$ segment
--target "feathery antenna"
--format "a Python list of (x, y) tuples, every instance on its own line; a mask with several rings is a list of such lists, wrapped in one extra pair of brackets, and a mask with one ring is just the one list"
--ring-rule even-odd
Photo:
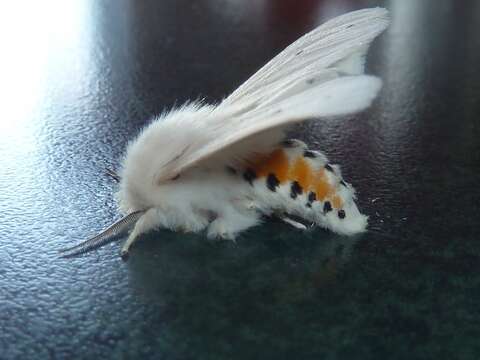
[(115, 237), (121, 234), (133, 225), (140, 217), (144, 213), (143, 209), (142, 211), (137, 211), (129, 214), (124, 217), (110, 226), (99, 234), (89, 239), (74, 246), (58, 250), (62, 253), (61, 257), (66, 258), (71, 258), (99, 248), (113, 241)]

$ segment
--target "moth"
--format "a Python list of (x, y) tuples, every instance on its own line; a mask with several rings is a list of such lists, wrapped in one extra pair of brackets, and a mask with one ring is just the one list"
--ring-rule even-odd
[(299, 219), (344, 235), (356, 234), (366, 229), (367, 217), (361, 213), (355, 203), (354, 188), (342, 178), (339, 166), (331, 164), (322, 152), (309, 149), (306, 144), (298, 140), (285, 140), (285, 132), (293, 124), (312, 119), (325, 120), (361, 111), (369, 106), (381, 88), (381, 79), (364, 73), (365, 57), (370, 44), (389, 24), (388, 11), (382, 8), (371, 8), (348, 13), (332, 19), (297, 40), (270, 61), (218, 105), (211, 105), (200, 102), (191, 102), (156, 118), (128, 145), (119, 174), (110, 173), (119, 180), (119, 189), (116, 195), (119, 209), (124, 217), (96, 236), (72, 247), (62, 250), (64, 257), (76, 256), (96, 248), (129, 231), (128, 237), (121, 250), (122, 257), (127, 258), (131, 247), (141, 234), (160, 228), (196, 233), (205, 231), (209, 238), (233, 239), (242, 232), (261, 223), (262, 218), (276, 215), (295, 227), (306, 228)]

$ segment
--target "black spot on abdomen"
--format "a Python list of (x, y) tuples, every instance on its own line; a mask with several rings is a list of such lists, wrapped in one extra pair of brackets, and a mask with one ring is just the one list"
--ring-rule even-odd
[(300, 194), (302, 194), (303, 190), (299, 183), (297, 181), (293, 181), (295, 182), (292, 182), (291, 187), (290, 197), (293, 199), (298, 198), (296, 197)]
[(339, 210), (338, 212), (338, 216), (340, 219), (344, 219), (346, 216), (346, 214), (344, 210)]
[(326, 164), (325, 167), (326, 170), (330, 172), (334, 172), (334, 171), (331, 165), (330, 164)]
[(268, 189), (275, 192), (277, 187), (278, 187), (280, 182), (279, 181), (275, 174), (271, 173), (267, 176), (266, 183)]
[(226, 171), (231, 174), (234, 175), (238, 174), (237, 173), (237, 170), (234, 168), (230, 166), (226, 166)]
[(243, 178), (251, 185), (253, 185), (253, 181), (255, 180), (257, 176), (254, 170), (250, 168), (248, 168), (243, 174)]
[(316, 158), (317, 156), (314, 152), (309, 150), (305, 150), (303, 154), (304, 157), (309, 158)]
[(316, 193), (312, 192), (311, 191), (308, 195), (308, 201), (306, 205), (306, 206), (310, 208), (311, 206), (312, 208), (312, 204), (315, 200), (316, 202)]
[(283, 147), (290, 148), (294, 147), (296, 143), (294, 140), (292, 140), (288, 139), (290, 140), (285, 140), (281, 143)]
[(324, 213), (328, 213), (328, 212), (332, 211), (332, 206), (330, 202), (328, 201), (327, 200), (324, 204), (324, 205), (323, 209)]

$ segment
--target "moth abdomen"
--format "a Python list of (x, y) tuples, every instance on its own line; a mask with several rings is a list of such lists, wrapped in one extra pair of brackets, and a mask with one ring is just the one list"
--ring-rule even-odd
[(341, 177), (340, 168), (336, 165), (329, 163), (327, 157), (321, 152), (308, 149), (303, 142), (296, 140), (289, 140), (282, 143), (282, 146), (274, 150), (270, 154), (259, 157), (251, 162), (252, 166), (244, 171), (244, 180), (252, 184), (256, 197), (256, 201), (260, 204), (260, 208), (269, 209), (275, 211), (283, 211), (310, 221), (314, 221), (328, 227), (333, 223), (332, 227), (339, 232), (337, 228), (344, 225), (352, 214), (362, 216), (357, 210), (353, 211), (349, 208), (356, 207), (353, 201), (353, 189), (347, 185)]

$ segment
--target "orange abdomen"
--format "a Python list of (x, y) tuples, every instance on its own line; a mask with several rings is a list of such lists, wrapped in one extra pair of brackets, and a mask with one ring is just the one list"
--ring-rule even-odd
[(257, 178), (267, 178), (267, 183), (271, 177), (280, 185), (287, 183), (292, 184), (292, 189), (299, 193), (314, 193), (313, 197), (317, 200), (321, 201), (330, 200), (334, 208), (339, 209), (343, 206), (343, 202), (340, 196), (336, 192), (335, 186), (331, 184), (325, 168), (315, 163), (316, 159), (309, 157), (305, 157), (303, 152), (299, 153), (286, 153), (287, 149), (278, 148), (267, 156), (257, 159), (254, 163), (251, 169)]

